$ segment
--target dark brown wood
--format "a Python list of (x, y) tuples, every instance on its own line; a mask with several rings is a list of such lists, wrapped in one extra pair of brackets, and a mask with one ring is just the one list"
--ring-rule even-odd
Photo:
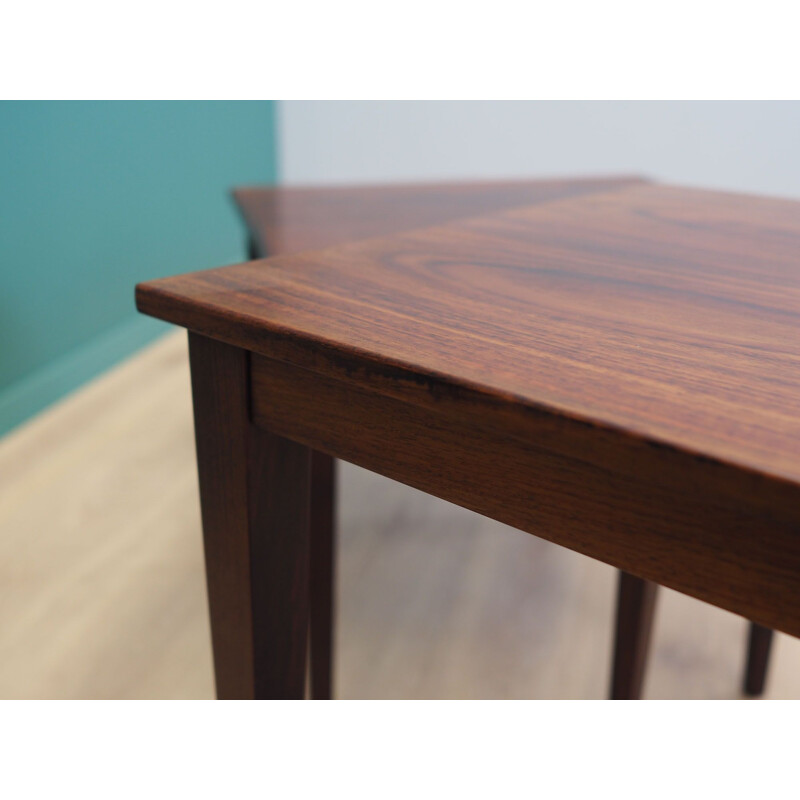
[[(336, 463), (329, 455), (311, 451), (310, 515), (309, 530), (309, 659), (310, 685), (312, 699), (332, 699), (333, 663), (333, 641), (335, 618), (335, 519)], [(267, 239), (259, 236), (259, 227), (252, 228), (247, 245), (248, 256), (252, 260), (264, 257)]]
[[(405, 230), (415, 227), (450, 221), (457, 218), (617, 188), (641, 182), (636, 178), (613, 178), (600, 180), (432, 185), (313, 188), (262, 187), (237, 190), (234, 195), (250, 232), (249, 255), (251, 259), (321, 247)], [(332, 521), (314, 513), (315, 508), (333, 507), (333, 498), (325, 496), (325, 487), (312, 477), (311, 568), (311, 609), (312, 631), (311, 654), (312, 697), (323, 699), (329, 696), (332, 664), (332, 632), (325, 629), (325, 619), (332, 625), (335, 618), (328, 604), (332, 602), (334, 575), (325, 575), (325, 563), (315, 564), (315, 553), (333, 555), (333, 547), (328, 545), (328, 531), (333, 535)], [(335, 479), (335, 459), (330, 459), (331, 480)], [(326, 456), (317, 453), (312, 457), (315, 464)]]
[[(610, 695), (611, 699), (640, 699), (647, 666), (652, 627), (654, 619), (657, 585), (619, 570)], [(773, 634), (772, 630), (751, 622), (749, 626), (746, 668), (742, 691), (749, 696), (760, 696), (764, 690)]]
[(217, 692), (220, 699), (288, 699), (303, 698), (308, 624), (308, 593), (309, 449), (254, 426), (248, 416), (248, 355), (242, 350), (190, 333), (190, 353), (198, 466), (208, 589)]
[(749, 627), (748, 644), (748, 656), (743, 687), (744, 693), (750, 696), (759, 696), (764, 693), (770, 653), (773, 637), (773, 630), (751, 622)]
[(641, 697), (654, 617), (657, 592), (657, 585), (620, 570), (618, 576), (617, 604), (610, 697), (616, 700), (635, 700)]
[(797, 635), (800, 631), (800, 338), (796, 334), (800, 311), (800, 203), (668, 187), (634, 186), (362, 242), (152, 282), (137, 287), (140, 310), (253, 352), (253, 419), (263, 428), (346, 459), (653, 580)]
[[(514, 207), (542, 203), (567, 197), (608, 191), (645, 182), (635, 176), (553, 181), (485, 182), (468, 184), (309, 188), (265, 187), (239, 189), (233, 193), (249, 230), (248, 255), (251, 260), (371, 237)], [(336, 461), (325, 454), (313, 453), (312, 463), (310, 546), (311, 550), (310, 611), (311, 629), (310, 652), (311, 691), (315, 699), (331, 698), (333, 676), (335, 516)]]
[(311, 550), (310, 573), (310, 664), (311, 694), (313, 699), (322, 700), (332, 699), (333, 684), (335, 615), (335, 531), (336, 509), (336, 461), (325, 453), (313, 451), (311, 465), (311, 528), (310, 546)]
[(238, 346), (315, 369), (357, 365), (377, 391), (405, 393), (431, 406), (441, 393), (461, 393), (492, 402), (519, 419), (532, 412), (579, 420), (626, 438), (651, 442), (795, 483), (800, 482), (800, 337), (795, 336), (800, 309), (800, 275), (795, 264), (800, 240), (800, 203), (673, 188), (648, 186), (558, 202), (317, 252), (297, 254), (155, 281), (139, 287), (139, 308)]
[[(341, 380), (254, 354), (252, 361), (254, 422), (280, 434), (624, 569), (788, 632), (800, 632), (800, 600), (796, 575), (800, 574), (800, 505), (795, 487), (705, 459), (688, 459), (678, 450), (629, 441), (581, 423), (532, 415), (521, 435), (515, 428), (502, 429), (503, 414), (469, 404), (459, 410), (442, 400), (440, 409), (431, 409), (360, 388), (354, 380)], [(764, 533), (753, 538), (753, 529)]]
[[(310, 554), (309, 573), (309, 663), (311, 699), (324, 700), (332, 699), (334, 653), (333, 648), (335, 621), (335, 526), (336, 461), (327, 454), (311, 451), (311, 464), (309, 547)], [(266, 256), (267, 237), (259, 237), (259, 226), (254, 226), (247, 244), (248, 257), (252, 260)], [(277, 235), (273, 232), (271, 247), (278, 249)], [(246, 197), (253, 197), (254, 193), (248, 192)]]

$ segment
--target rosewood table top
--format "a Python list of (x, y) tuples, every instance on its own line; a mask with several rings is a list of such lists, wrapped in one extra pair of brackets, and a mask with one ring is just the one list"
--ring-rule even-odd
[[(139, 310), (255, 354), (265, 381), (276, 363), (401, 405), (480, 433), (483, 442), (515, 443), (553, 456), (541, 492), (567, 487), (558, 507), (536, 513), (496, 512), (489, 499), (470, 501), (466, 489), (431, 491), (516, 525), (593, 556), (790, 632), (800, 634), (800, 388), (800, 202), (652, 184), (632, 177), (583, 181), (330, 190), (241, 190), (235, 195), (269, 259), (147, 282), (136, 289)], [(378, 456), (361, 457), (307, 429), (305, 440), (379, 469)], [(591, 471), (607, 504), (600, 510), (584, 485)], [(548, 505), (539, 494), (518, 496), (518, 504)], [(253, 411), (268, 426), (270, 407), (267, 400)], [(391, 476), (414, 482), (402, 471)]]

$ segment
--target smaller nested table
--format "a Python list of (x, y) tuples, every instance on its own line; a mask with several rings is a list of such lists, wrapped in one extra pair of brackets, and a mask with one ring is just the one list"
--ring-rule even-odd
[[(343, 243), (315, 250), (315, 227), (292, 227), (292, 203), (307, 204), (303, 220), (318, 219), (318, 233), (337, 212), (336, 193), (306, 194), (264, 212), (290, 215), (279, 230), (308, 246), (301, 252), (142, 284), (136, 289), (139, 310), (189, 329), (198, 461), (217, 685), (219, 697), (303, 697), (308, 631), (310, 492), (312, 488), (312, 453), (341, 458), (779, 630), (800, 633), (800, 203), (647, 184), (631, 179), (444, 187), (419, 205), (411, 188), (391, 195), (378, 189), (345, 226), (337, 219)], [(375, 219), (386, 220), (380, 238), (362, 239), (376, 231)]]

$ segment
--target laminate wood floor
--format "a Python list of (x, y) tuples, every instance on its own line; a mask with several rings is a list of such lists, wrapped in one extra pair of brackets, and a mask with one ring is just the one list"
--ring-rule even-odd
[[(167, 336), (0, 441), (0, 698), (210, 698), (213, 694), (185, 333)], [(340, 497), (339, 593), (336, 692), (342, 698), (602, 698), (608, 681), (615, 575), (611, 568), (357, 468), (343, 464)], [(736, 698), (744, 659), (746, 622), (728, 613), (667, 590), (661, 590), (645, 696), (652, 698)], [(800, 641), (779, 634), (774, 649), (767, 697), (800, 699)]]

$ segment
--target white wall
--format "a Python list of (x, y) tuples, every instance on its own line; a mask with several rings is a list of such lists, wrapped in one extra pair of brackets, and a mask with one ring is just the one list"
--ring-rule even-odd
[(800, 102), (334, 102), (290, 101), (279, 104), (279, 121), (282, 181), (287, 184), (356, 183), (471, 178), (530, 177), (633, 172), (674, 183), (800, 197)]

